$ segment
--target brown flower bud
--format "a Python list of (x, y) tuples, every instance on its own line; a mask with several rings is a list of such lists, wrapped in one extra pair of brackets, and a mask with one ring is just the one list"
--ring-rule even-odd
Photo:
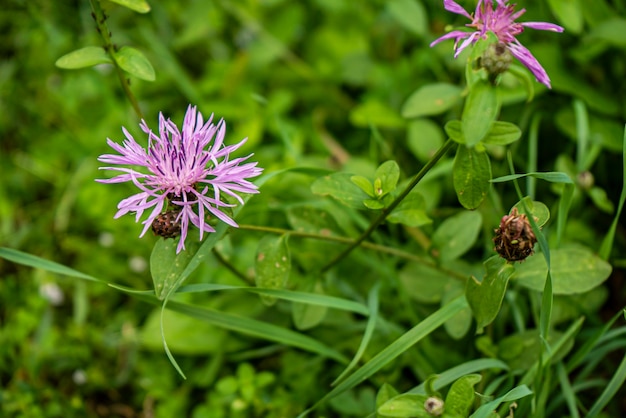
[(501, 257), (510, 262), (518, 261), (522, 261), (534, 253), (533, 248), (537, 240), (527, 217), (525, 214), (519, 214), (517, 208), (513, 208), (510, 214), (502, 217), (499, 228), (495, 229), (495, 236), (493, 240), (495, 244), (495, 249)]
[(162, 213), (156, 217), (152, 223), (152, 230), (155, 235), (160, 236), (166, 238), (174, 238), (180, 235), (181, 231), (181, 226), (179, 220), (177, 220), (180, 210), (169, 210), (163, 213)]

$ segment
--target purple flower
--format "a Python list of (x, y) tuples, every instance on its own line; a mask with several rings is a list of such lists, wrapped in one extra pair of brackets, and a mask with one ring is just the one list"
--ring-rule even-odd
[[(455, 30), (450, 32), (431, 43), (431, 47), (445, 39), (455, 39), (455, 58), (469, 45), (487, 37), (487, 32), (492, 32), (497, 37), (498, 41), (505, 44), (512, 55), (530, 70), (539, 82), (551, 89), (550, 79), (544, 69), (530, 51), (526, 48), (516, 39), (517, 35), (523, 32), (525, 27), (541, 30), (548, 30), (556, 32), (562, 32), (563, 28), (555, 24), (544, 22), (528, 22), (518, 23), (514, 21), (525, 13), (525, 8), (515, 12), (515, 4), (511, 5), (505, 0), (496, 0), (495, 8), (492, 0), (479, 0), (475, 12), (471, 15), (453, 0), (443, 0), (445, 10), (464, 16), (473, 21), (466, 27), (475, 28), (474, 32)], [(459, 45), (460, 40), (464, 41)]]
[(137, 223), (145, 210), (150, 210), (140, 237), (152, 226), (155, 231), (161, 225), (174, 226), (174, 230), (162, 235), (168, 237), (180, 235), (177, 253), (185, 248), (184, 242), (187, 237), (189, 222), (199, 228), (200, 241), (204, 232), (215, 232), (214, 228), (205, 221), (208, 214), (234, 227), (239, 226), (221, 209), (237, 205), (223, 201), (226, 194), (242, 204), (243, 200), (237, 193), (258, 193), (257, 186), (246, 179), (262, 174), (256, 162), (241, 164), (251, 156), (230, 160), (230, 154), (244, 144), (247, 138), (236, 144), (225, 146), (223, 142), (227, 126), (222, 118), (216, 125), (211, 123), (213, 115), (205, 122), (196, 107), (188, 106), (181, 132), (173, 122), (159, 114), (159, 134), (154, 134), (145, 121), (141, 121), (140, 127), (148, 136), (148, 149), (141, 147), (126, 129), (121, 128), (126, 138), (121, 146), (107, 138), (107, 144), (121, 155), (108, 154), (102, 155), (97, 160), (108, 164), (141, 166), (145, 168), (143, 173), (130, 168), (109, 166), (99, 168), (124, 173), (110, 179), (97, 179), (102, 183), (118, 183), (130, 181), (141, 191), (119, 202), (115, 219), (130, 212), (135, 213)]

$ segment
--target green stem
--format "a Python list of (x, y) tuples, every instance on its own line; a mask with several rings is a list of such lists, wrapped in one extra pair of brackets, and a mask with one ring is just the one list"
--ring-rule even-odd
[(379, 215), (371, 224), (367, 230), (346, 249), (321, 269), (324, 273), (344, 258), (365, 241), (374, 231), (392, 212), (422, 179), (428, 172), (446, 153), (454, 145), (453, 139), (448, 139), (437, 152), (425, 165), (417, 174), (403, 192), (398, 195), (390, 205), (383, 209)]
[(119, 65), (116, 59), (116, 48), (112, 42), (111, 38), (111, 34), (106, 23), (107, 16), (102, 9), (99, 0), (90, 0), (93, 16), (96, 23), (97, 29), (103, 39), (104, 45), (104, 49), (111, 58), (115, 69), (123, 89), (135, 112), (140, 119), (144, 119), (137, 100), (130, 88), (130, 84), (123, 69)]
[(240, 271), (228, 260), (217, 250), (213, 247), (212, 251), (214, 255), (220, 263), (224, 266), (236, 276), (246, 283), (250, 284), (254, 284), (254, 280), (250, 278)]
[[(439, 265), (433, 261), (423, 257), (416, 255), (412, 253), (366, 241), (360, 244), (364, 248), (382, 253), (391, 255), (419, 263), (440, 271), (454, 278), (466, 282), (467, 276)], [(252, 225), (240, 224), (238, 229), (243, 230), (265, 232), (280, 235), (288, 234), (300, 238), (307, 238), (333, 242), (351, 245), (355, 243), (355, 240), (350, 238), (317, 234), (290, 230), (281, 228)]]

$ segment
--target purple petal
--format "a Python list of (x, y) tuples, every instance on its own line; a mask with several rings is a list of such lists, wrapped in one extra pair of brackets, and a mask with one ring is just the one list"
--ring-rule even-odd
[(453, 39), (457, 42), (461, 39), (467, 37), (471, 35), (471, 32), (468, 32), (459, 30), (455, 30), (448, 33), (444, 35), (432, 42), (431, 41), (430, 47), (432, 47), (442, 41), (449, 39)]
[(444, 7), (447, 11), (465, 16), (466, 17), (471, 20), (472, 18), (470, 14), (461, 6), (454, 1), (452, 0), (444, 0), (443, 3), (444, 3)]
[(549, 88), (551, 88), (550, 78), (549, 77), (544, 69), (538, 61), (532, 54), (529, 50), (519, 43), (510, 43), (509, 48), (511, 54), (530, 70), (539, 82), (545, 85)]
[(558, 25), (546, 22), (522, 22), (524, 23), (520, 23), (525, 27), (527, 27), (532, 28), (538, 30), (546, 30), (555, 32), (559, 32), (559, 33), (564, 31), (564, 28)]

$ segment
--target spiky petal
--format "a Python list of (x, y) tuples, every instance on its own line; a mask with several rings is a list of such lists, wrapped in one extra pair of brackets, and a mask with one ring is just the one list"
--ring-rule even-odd
[[(126, 138), (121, 145), (107, 138), (108, 145), (119, 154), (103, 154), (97, 160), (110, 165), (99, 169), (116, 171), (122, 173), (112, 178), (95, 180), (102, 183), (132, 182), (140, 191), (118, 203), (117, 218), (128, 213), (134, 213), (137, 223), (145, 211), (149, 211), (148, 217), (142, 223), (144, 227), (140, 235), (144, 235), (156, 218), (173, 207), (177, 217), (172, 221), (180, 226), (180, 239), (177, 249), (177, 253), (184, 249), (190, 223), (198, 228), (201, 240), (205, 232), (215, 232), (214, 228), (206, 222), (207, 216), (212, 216), (236, 228), (237, 223), (224, 212), (223, 208), (236, 206), (224, 201), (224, 195), (230, 196), (243, 205), (243, 200), (238, 193), (258, 193), (258, 188), (247, 179), (261, 175), (262, 169), (254, 162), (244, 163), (252, 154), (242, 158), (231, 159), (229, 155), (243, 145), (247, 139), (233, 145), (223, 145), (227, 126), (222, 118), (216, 125), (212, 123), (213, 115), (205, 122), (195, 106), (187, 108), (181, 132), (172, 121), (159, 114), (159, 131), (156, 135), (142, 119), (140, 127), (148, 136), (148, 149), (141, 147), (126, 129), (121, 128)], [(141, 171), (115, 165), (126, 165), (144, 167)]]

